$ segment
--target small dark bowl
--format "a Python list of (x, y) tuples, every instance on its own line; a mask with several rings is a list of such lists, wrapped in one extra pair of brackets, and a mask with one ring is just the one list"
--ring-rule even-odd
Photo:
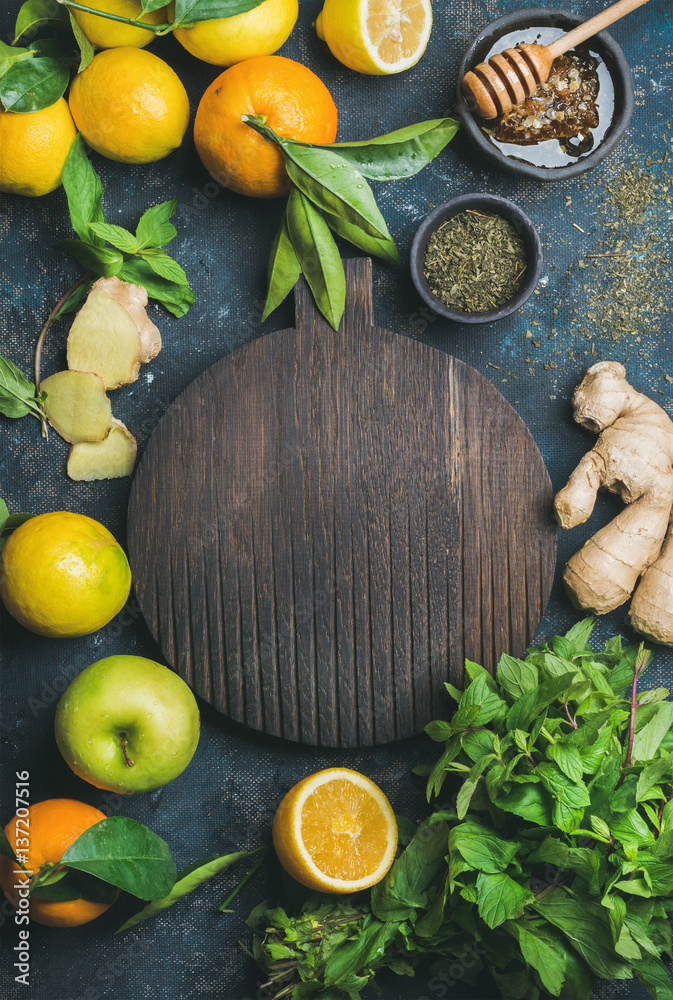
[[(473, 193), (457, 197), (438, 206), (425, 219), (415, 234), (411, 249), (410, 266), (413, 281), (420, 296), (433, 312), (442, 317), (457, 322), (469, 324), (479, 324), (492, 322), (508, 316), (523, 306), (537, 286), (543, 265), (543, 256), (541, 242), (537, 231), (528, 216), (514, 203), (498, 196), (485, 193)], [(424, 274), (424, 261), (427, 245), (432, 234), (442, 223), (469, 208), (501, 216), (510, 222), (524, 242), (527, 258), (527, 269), (522, 283), (517, 293), (499, 309), (488, 312), (468, 313), (447, 307), (434, 296)]]
[(542, 181), (562, 180), (574, 177), (597, 166), (617, 144), (629, 125), (634, 110), (634, 86), (631, 71), (621, 48), (606, 30), (592, 37), (587, 44), (601, 56), (611, 77), (614, 89), (614, 110), (612, 120), (604, 136), (595, 149), (575, 162), (560, 167), (543, 167), (524, 162), (506, 155), (496, 147), (482, 131), (480, 118), (474, 115), (463, 94), (461, 84), (466, 72), (482, 61), (497, 39), (513, 31), (528, 29), (532, 26), (559, 28), (568, 31), (587, 19), (578, 15), (546, 7), (522, 9), (503, 16), (486, 25), (469, 46), (460, 65), (457, 91), (458, 111), (466, 131), (481, 153), (494, 164), (516, 175)]

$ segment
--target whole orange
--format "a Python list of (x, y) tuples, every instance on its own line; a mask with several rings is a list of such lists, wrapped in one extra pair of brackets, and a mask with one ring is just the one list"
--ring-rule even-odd
[[(105, 814), (88, 804), (73, 799), (52, 799), (35, 803), (27, 808), (27, 816), (15, 817), (5, 826), (5, 833), (16, 854), (26, 857), (25, 867), (36, 875), (47, 862), (57, 862), (74, 841), (88, 829), (106, 818)], [(81, 899), (62, 901), (52, 901), (30, 896), (29, 911), (31, 921), (55, 927), (74, 927), (95, 919), (108, 909), (110, 904), (96, 903)], [(16, 909), (20, 908), (19, 888), (26, 877), (19, 866), (5, 857), (0, 857), (0, 886), (8, 900)]]
[(335, 140), (337, 128), (337, 110), (329, 91), (318, 77), (305, 66), (281, 56), (259, 56), (236, 64), (218, 76), (204, 93), (196, 114), (194, 136), (197, 151), (205, 167), (220, 184), (242, 194), (254, 197), (271, 198), (287, 195), (291, 186), (279, 146), (267, 141), (241, 119), (242, 114), (266, 115), (266, 123), (281, 136), (307, 142), (330, 143)]

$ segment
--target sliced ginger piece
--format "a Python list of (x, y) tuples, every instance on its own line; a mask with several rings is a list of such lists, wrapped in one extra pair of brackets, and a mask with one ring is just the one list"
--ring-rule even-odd
[(108, 390), (136, 381), (141, 363), (142, 349), (141, 341), (136, 324), (127, 310), (107, 292), (98, 289), (91, 291), (84, 305), (75, 318), (68, 337), (67, 350), (68, 368), (82, 372), (92, 372), (100, 376)]
[(120, 280), (117, 276), (99, 278), (92, 286), (92, 290), (98, 290), (106, 292), (121, 305), (125, 308), (135, 323), (140, 337), (142, 353), (140, 359), (141, 363), (146, 363), (153, 359), (161, 350), (162, 342), (160, 331), (147, 315), (148, 295), (147, 290), (142, 286)]
[(105, 439), (94, 443), (86, 442), (73, 445), (70, 451), (67, 464), (67, 473), (70, 478), (77, 481), (90, 481), (130, 476), (135, 462), (137, 447), (136, 440), (122, 422), (112, 417), (112, 428)]
[(99, 442), (106, 438), (113, 424), (110, 401), (106, 395), (104, 382), (98, 375), (87, 372), (67, 370), (55, 374), (43, 380), (39, 389), (47, 394), (44, 406), (45, 412), (51, 426), (67, 441), (75, 445), (81, 442)]

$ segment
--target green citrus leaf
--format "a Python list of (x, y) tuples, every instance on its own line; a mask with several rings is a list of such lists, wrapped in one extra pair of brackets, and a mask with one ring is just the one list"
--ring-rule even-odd
[(69, 70), (66, 63), (55, 58), (43, 57), (15, 63), (0, 79), (0, 100), (6, 111), (17, 113), (32, 113), (51, 106), (63, 95), (69, 83)]
[(217, 874), (225, 870), (238, 861), (255, 853), (251, 851), (233, 853), (221, 856), (215, 856), (196, 863), (179, 872), (175, 883), (170, 892), (165, 897), (151, 901), (143, 910), (129, 918), (115, 933), (120, 933), (148, 919), (173, 905), (189, 893)]
[(15, 42), (28, 32), (33, 32), (46, 25), (55, 26), (65, 26), (68, 22), (68, 13), (67, 9), (50, 0), (28, 0), (20, 8), (15, 25)]
[(339, 252), (326, 222), (315, 206), (294, 185), (288, 201), (287, 212), (288, 231), (296, 254), (319, 309), (333, 328), (338, 329), (344, 310), (346, 290), (343, 266)]
[(262, 318), (262, 323), (281, 304), (294, 287), (301, 273), (301, 265), (291, 241), (287, 224), (287, 216), (284, 215), (281, 225), (274, 239), (270, 253), (268, 268), (268, 290)]
[(65, 853), (61, 860), (71, 868), (83, 871), (145, 900), (157, 899), (167, 895), (174, 885), (177, 873), (169, 848), (165, 841), (142, 824), (128, 817), (116, 816), (103, 820), (91, 827), (78, 837)]

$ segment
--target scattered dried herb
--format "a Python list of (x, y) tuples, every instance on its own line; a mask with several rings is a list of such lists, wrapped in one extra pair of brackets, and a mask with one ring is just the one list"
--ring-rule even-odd
[(561, 370), (600, 357), (606, 360), (614, 359), (631, 366), (645, 366), (653, 375), (656, 370), (665, 378), (661, 363), (654, 360), (670, 310), (671, 213), (673, 208), (673, 173), (667, 170), (667, 155), (646, 157), (632, 149), (622, 162), (581, 181), (576, 197), (569, 203), (587, 230), (586, 236), (575, 234), (587, 252), (580, 250), (569, 268), (566, 295), (558, 301), (553, 311), (553, 326), (545, 335), (544, 350), (538, 360), (544, 368), (552, 362)]
[(424, 273), (433, 295), (446, 306), (467, 313), (491, 312), (498, 309), (511, 299), (519, 289), (527, 263), (525, 247), (523, 241), (509, 221), (497, 215), (482, 213), (468, 209), (443, 223), (430, 237), (424, 259)]

